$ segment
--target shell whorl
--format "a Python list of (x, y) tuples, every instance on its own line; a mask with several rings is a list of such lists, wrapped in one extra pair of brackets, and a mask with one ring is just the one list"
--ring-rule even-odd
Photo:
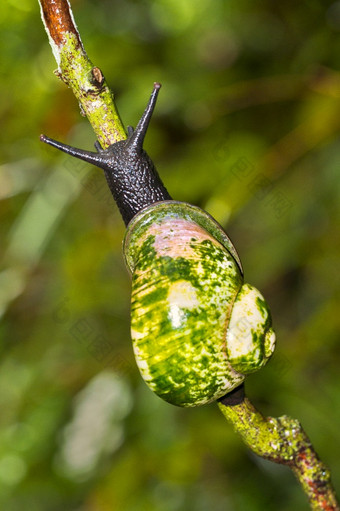
[(275, 336), (272, 330), (270, 312), (260, 292), (248, 284), (244, 284), (242, 269), (236, 250), (222, 228), (205, 211), (189, 204), (173, 201), (165, 201), (153, 205), (141, 211), (129, 224), (124, 243), (126, 262), (132, 276), (131, 333), (136, 360), (144, 380), (155, 393), (168, 402), (180, 406), (198, 406), (218, 399), (230, 392), (244, 381), (246, 374), (253, 372), (263, 366), (272, 354), (275, 344)]
[(232, 245), (222, 229), (201, 209), (188, 204), (174, 201), (167, 201), (152, 206), (139, 213), (128, 227), (124, 245), (127, 264), (132, 274), (131, 332), (136, 359), (143, 378), (152, 390), (162, 398), (178, 406), (197, 406), (217, 399), (243, 382), (244, 375), (235, 371), (228, 359), (225, 344), (225, 331), (231, 312), (234, 299), (243, 284), (243, 277), (239, 266), (230, 251), (226, 249), (225, 244)]

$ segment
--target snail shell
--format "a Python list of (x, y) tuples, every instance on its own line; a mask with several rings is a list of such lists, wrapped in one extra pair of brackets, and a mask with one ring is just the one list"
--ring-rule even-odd
[(139, 212), (130, 223), (124, 241), (124, 253), (132, 278), (131, 332), (136, 360), (140, 371), (146, 383), (158, 396), (175, 405), (182, 406), (198, 406), (218, 399), (242, 383), (246, 374), (253, 372), (264, 365), (273, 352), (275, 344), (275, 335), (271, 327), (270, 312), (262, 295), (254, 287), (243, 283), (242, 266), (233, 244), (216, 221), (201, 209), (186, 203), (174, 201), (162, 201), (154, 204)]

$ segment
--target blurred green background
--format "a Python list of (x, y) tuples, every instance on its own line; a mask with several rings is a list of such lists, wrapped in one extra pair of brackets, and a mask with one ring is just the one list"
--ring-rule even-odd
[[(133, 357), (129, 332), (130, 281), (120, 251), (125, 228), (99, 170), (71, 159), (38, 142), (40, 132), (79, 147), (92, 149), (95, 136), (71, 93), (52, 73), (56, 67), (40, 17), (38, 3), (32, 0), (0, 2), (0, 62), (1, 161), (0, 174), (1, 254), (0, 288), (1, 342), (0, 397), (0, 508), (9, 511), (179, 511), (308, 510), (308, 503), (289, 469), (260, 460), (246, 449), (214, 404), (196, 409), (179, 409), (165, 403), (151, 393), (141, 379)], [(279, 345), (270, 364), (247, 379), (247, 394), (265, 415), (288, 414), (300, 420), (323, 460), (331, 467), (334, 484), (340, 490), (339, 262), (340, 126), (340, 2), (253, 2), (249, 0), (72, 0), (74, 13), (85, 47), (94, 64), (101, 68), (114, 92), (124, 124), (137, 124), (155, 80), (163, 85), (145, 145), (173, 197), (203, 206), (224, 225), (240, 253), (247, 281), (261, 289), (271, 307)]]

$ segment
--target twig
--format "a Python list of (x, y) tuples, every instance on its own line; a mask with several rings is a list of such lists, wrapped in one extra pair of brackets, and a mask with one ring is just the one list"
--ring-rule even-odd
[(100, 69), (92, 64), (86, 53), (74, 20), (70, 5), (67, 0), (39, 0), (42, 18), (58, 68), (56, 73), (72, 90), (79, 102), (82, 114), (87, 116), (99, 141), (104, 148), (118, 141), (126, 138), (125, 131), (114, 103), (113, 96)]
[(235, 431), (239, 434), (246, 445), (258, 455), (273, 462), (286, 465), (290, 467), (301, 484), (303, 489), (307, 496), (312, 510), (317, 511), (340, 511), (330, 479), (330, 472), (320, 460), (307, 436), (298, 420), (285, 416), (277, 418), (265, 417), (258, 411), (244, 394), (244, 387), (242, 386), (220, 400), (218, 404), (220, 409), (227, 420), (232, 424)]

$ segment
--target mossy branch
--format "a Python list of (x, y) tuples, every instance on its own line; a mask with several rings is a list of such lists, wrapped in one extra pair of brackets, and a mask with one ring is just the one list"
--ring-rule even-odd
[[(221, 399), (218, 404), (225, 418), (231, 423), (246, 445), (258, 455), (277, 463), (288, 465), (293, 471), (300, 482), (313, 510), (328, 511), (340, 511), (330, 480), (330, 472), (319, 459), (303, 429), (297, 420), (284, 416), (279, 418), (263, 417), (245, 396), (243, 385), (234, 392)], [(72, 90), (79, 102), (82, 113), (87, 116), (99, 141), (104, 148), (127, 137), (115, 105), (113, 96), (100, 69), (92, 64), (85, 51), (75, 24), (70, 5), (67, 0), (39, 0), (42, 17), (58, 67), (57, 74)]]
[(126, 134), (115, 105), (113, 95), (106, 82), (103, 74), (99, 68), (94, 66), (87, 56), (74, 20), (70, 5), (67, 0), (39, 0), (42, 19), (47, 32), (52, 50), (58, 66), (56, 73), (72, 90), (79, 103), (82, 114), (86, 115), (102, 147), (105, 148), (118, 141), (126, 138)]
[(273, 462), (289, 466), (295, 474), (308, 498), (312, 511), (340, 511), (331, 482), (329, 470), (320, 460), (307, 436), (298, 420), (285, 416), (276, 418), (263, 416), (253, 405), (245, 395), (243, 385), (220, 400), (218, 404), (221, 411), (225, 417), (232, 425), (235, 431), (239, 434), (246, 445), (257, 455)]

